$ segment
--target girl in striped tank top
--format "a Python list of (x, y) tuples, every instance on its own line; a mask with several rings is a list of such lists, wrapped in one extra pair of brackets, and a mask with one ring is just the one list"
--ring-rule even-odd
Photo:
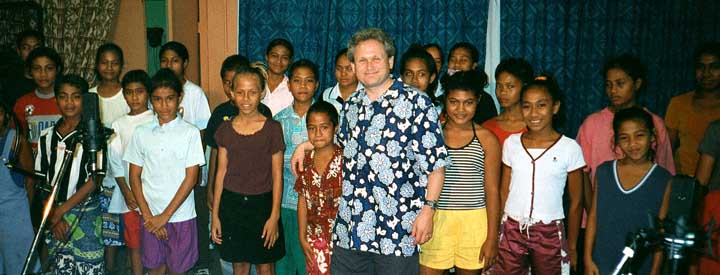
[(487, 78), (484, 73), (472, 72), (459, 72), (449, 77), (445, 87), (444, 103), (445, 109), (443, 113), (446, 121), (443, 127), (444, 138), (452, 163), (446, 170), (444, 184), (438, 203), (438, 209), (434, 216), (433, 237), (421, 247), (420, 261), (422, 274), (442, 274), (445, 270), (455, 267), (456, 274), (480, 274), (483, 267), (492, 263), (497, 253), (497, 243), (500, 201), (499, 196), (500, 146), (494, 134), (473, 121), (473, 116), (484, 87), (487, 83)]

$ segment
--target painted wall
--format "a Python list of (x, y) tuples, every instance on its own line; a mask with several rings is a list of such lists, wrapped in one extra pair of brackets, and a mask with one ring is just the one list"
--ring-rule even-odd
[(186, 70), (186, 78), (195, 83), (200, 83), (200, 67), (201, 61), (199, 57), (198, 19), (199, 13), (199, 0), (167, 0), (168, 8), (168, 25), (169, 33), (168, 38), (173, 41), (177, 41), (183, 44), (187, 47), (189, 54), (189, 64)]
[(147, 50), (145, 16), (145, 8), (142, 1), (132, 0), (121, 0), (114, 30), (110, 33), (109, 40), (119, 45), (123, 50), (125, 61), (125, 65), (124, 72), (136, 69), (147, 70)]
[(201, 87), (205, 90), (208, 97), (211, 109), (213, 109), (221, 103), (226, 101), (227, 99), (223, 92), (222, 83), (220, 76), (220, 68), (222, 63), (226, 57), (237, 53), (238, 29), (237, 31), (238, 20), (238, 4), (237, 0), (199, 0), (200, 6), (199, 25), (200, 47), (201, 81)]
[(152, 48), (148, 42), (147, 49), (148, 56), (147, 59), (148, 66), (147, 71), (151, 75), (159, 70), (159, 54), (160, 46), (168, 41), (167, 13), (168, 9), (165, 0), (147, 0), (145, 3), (145, 11), (147, 28), (153, 28), (155, 27), (163, 29), (162, 38), (159, 46)]

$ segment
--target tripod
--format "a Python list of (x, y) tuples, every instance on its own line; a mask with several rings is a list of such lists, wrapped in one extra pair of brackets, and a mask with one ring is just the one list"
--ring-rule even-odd
[(59, 181), (63, 178), (68, 165), (73, 158), (72, 156), (75, 151), (67, 149), (64, 152), (63, 160), (58, 174), (55, 178), (51, 191), (44, 208), (41, 222), (35, 235), (32, 244), (25, 261), (21, 275), (25, 275), (29, 274), (32, 260), (44, 229), (50, 214), (53, 209), (58, 191), (59, 191)]
[(636, 234), (632, 235), (629, 234), (627, 240), (627, 244), (623, 251), (623, 256), (616, 266), (611, 275), (627, 274), (628, 275), (634, 274), (633, 273), (630, 263), (634, 257), (636, 252), (641, 249), (651, 246), (653, 241), (656, 239), (655, 232), (651, 230), (644, 229), (640, 229)]
[[(636, 234), (628, 236), (627, 246), (623, 250), (623, 256), (612, 273), (613, 275), (624, 274), (634, 274), (630, 264), (634, 258), (636, 250), (645, 249), (661, 244), (665, 252), (667, 262), (667, 274), (680, 274), (687, 269), (687, 261), (686, 261), (688, 250), (696, 246), (698, 240), (695, 229), (688, 227), (685, 217), (681, 217), (675, 222), (671, 222), (674, 226), (674, 230), (669, 230), (670, 232), (662, 232), (653, 228), (645, 229), (647, 228), (640, 229)], [(710, 248), (710, 235), (714, 227), (714, 221), (711, 221), (707, 235), (699, 239), (706, 239)], [(713, 250), (710, 250), (711, 255)], [(664, 227), (668, 230), (670, 228)]]

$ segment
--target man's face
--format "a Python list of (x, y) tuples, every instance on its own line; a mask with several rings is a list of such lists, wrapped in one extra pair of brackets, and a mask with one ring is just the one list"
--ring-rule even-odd
[(382, 43), (373, 39), (359, 42), (355, 49), (353, 65), (357, 75), (358, 80), (363, 84), (363, 86), (369, 89), (375, 88), (383, 85), (389, 78), (393, 63), (393, 58), (388, 56)]
[(720, 58), (717, 56), (709, 54), (702, 54), (697, 62), (695, 66), (695, 72), (696, 80), (700, 88), (706, 91), (714, 91), (720, 89)]

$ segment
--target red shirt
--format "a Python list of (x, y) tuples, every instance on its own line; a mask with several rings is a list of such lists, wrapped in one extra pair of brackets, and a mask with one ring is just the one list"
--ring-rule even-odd
[(332, 227), (337, 214), (338, 206), (342, 193), (342, 157), (343, 153), (342, 149), (338, 148), (334, 151), (333, 156), (323, 174), (319, 174), (313, 165), (314, 152), (307, 152), (305, 156), (304, 163), (305, 170), (298, 177), (294, 189), (304, 197), (307, 203), (307, 220), (308, 224), (307, 233), (326, 240), (331, 240)]
[(503, 146), (504, 142), (509, 136), (513, 134), (525, 132), (528, 128), (523, 128), (519, 131), (511, 132), (505, 130), (499, 125), (497, 121), (497, 117), (494, 117), (484, 122), (481, 126), (491, 131), (498, 139), (499, 143), (501, 147)]
[(61, 118), (61, 113), (57, 104), (54, 96), (52, 96), (47, 98), (39, 97), (37, 91), (26, 94), (17, 100), (13, 110), (17, 117), (20, 125), (25, 131), (28, 131), (28, 137), (34, 149), (37, 147), (38, 138), (43, 130), (55, 125), (55, 123)]

